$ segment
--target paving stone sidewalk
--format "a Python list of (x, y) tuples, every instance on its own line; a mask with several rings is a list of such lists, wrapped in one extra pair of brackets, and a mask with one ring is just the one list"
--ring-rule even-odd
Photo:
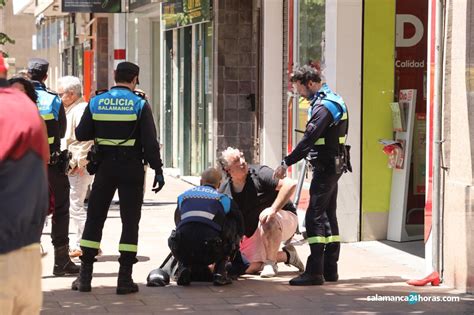
[[(146, 287), (146, 277), (150, 270), (157, 268), (168, 254), (167, 239), (174, 224), (173, 219), (177, 195), (192, 185), (167, 175), (164, 190), (155, 196), (147, 186), (140, 227), (138, 257), (139, 261), (134, 268), (134, 280), (139, 284), (140, 293), (120, 297), (114, 293), (119, 265), (117, 261), (121, 224), (118, 205), (112, 205), (106, 222), (101, 246), (103, 254), (94, 265), (93, 289), (91, 293), (82, 293), (71, 291), (70, 287), (73, 277), (56, 277), (52, 276), (53, 256), (48, 226), (42, 238), (42, 244), (50, 252), (43, 260), (43, 284), (44, 300), (42, 314), (117, 314), (121, 313), (136, 314), (184, 313), (205, 314), (291, 314), (356, 313), (409, 313), (474, 314), (474, 296), (460, 293), (444, 286), (415, 288), (405, 284), (406, 280), (423, 276), (424, 260), (408, 252), (423, 245), (417, 242), (403, 245), (404, 251), (398, 249), (401, 245), (388, 242), (366, 242), (343, 244), (340, 261), (340, 282), (328, 283), (322, 286), (294, 287), (288, 285), (288, 280), (297, 274), (297, 269), (279, 264), (279, 278), (263, 279), (257, 276), (246, 276), (229, 286), (216, 287), (209, 283), (193, 283), (188, 287), (180, 287), (173, 283), (169, 286), (156, 288)], [(368, 301), (368, 296), (372, 299), (391, 299), (385, 296), (399, 296), (406, 297), (411, 293), (421, 295), (422, 299), (435, 298), (460, 298), (460, 302), (420, 302), (413, 304), (398, 302)], [(304, 262), (309, 253), (307, 245), (296, 247)], [(148, 174), (148, 184), (152, 182), (152, 174)]]

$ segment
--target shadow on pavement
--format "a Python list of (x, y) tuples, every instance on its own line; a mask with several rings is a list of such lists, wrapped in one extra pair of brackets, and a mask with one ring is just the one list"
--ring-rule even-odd
[[(93, 273), (93, 277), (117, 277), (118, 275), (118, 273), (116, 272), (114, 273)], [(78, 277), (77, 273), (76, 275), (71, 275), (61, 276), (61, 278), (69, 278), (74, 279)], [(52, 279), (57, 278), (59, 277), (52, 275), (48, 275), (50, 276), (43, 276), (42, 279)]]
[(385, 240), (383, 241), (379, 241), (379, 242), (391, 247), (410, 254), (421, 258), (425, 258), (425, 245), (423, 241), (398, 242), (397, 242)]
[[(212, 314), (289, 314), (358, 313), (393, 313), (402, 314), (415, 313), (419, 314), (436, 312), (440, 314), (454, 313), (459, 314), (472, 314), (474, 303), (472, 296), (448, 294), (445, 287), (425, 292), (422, 287), (414, 289), (399, 282), (405, 280), (400, 277), (379, 277), (341, 280), (340, 282), (319, 286), (291, 287), (287, 283), (289, 277), (280, 277), (272, 279), (263, 279), (253, 276), (246, 276), (227, 286), (214, 286), (210, 283), (193, 283), (186, 287), (177, 286), (174, 282), (166, 287), (146, 287), (143, 282), (139, 283), (140, 293), (123, 296), (116, 295), (114, 286), (93, 287), (90, 293), (75, 292), (68, 289), (51, 290), (45, 293), (42, 314), (76, 314), (101, 313), (158, 314), (164, 312)], [(426, 296), (461, 297), (461, 302), (421, 302), (412, 304), (401, 301), (396, 302), (373, 299), (375, 297), (391, 296), (408, 297), (413, 292)]]
[[(96, 257), (97, 258), (97, 262), (104, 262), (111, 261), (113, 262), (118, 261), (119, 255), (104, 255)], [(138, 256), (135, 258), (137, 258), (139, 262), (145, 262), (150, 260), (150, 257), (146, 256)]]
[[(144, 200), (142, 206), (145, 207), (156, 207), (161, 206), (176, 205), (176, 201), (160, 201)], [(110, 210), (117, 210), (119, 205), (119, 202), (117, 201), (113, 201), (111, 204)]]

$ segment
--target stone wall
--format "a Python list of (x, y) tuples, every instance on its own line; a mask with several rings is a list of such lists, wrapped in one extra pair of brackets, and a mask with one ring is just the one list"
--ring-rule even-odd
[(214, 37), (215, 43), (214, 80), (215, 84), (214, 105), (215, 128), (217, 132), (214, 139), (217, 157), (221, 151), (229, 146), (237, 147), (243, 150), (248, 162), (258, 162), (257, 120), (258, 106), (258, 96), (255, 97), (255, 110), (251, 104), (251, 95), (258, 94), (257, 78), (258, 48), (258, 25), (256, 25), (257, 5), (256, 1), (248, 0), (216, 0), (214, 4), (215, 32)]
[(445, 284), (470, 293), (474, 293), (474, 193), (473, 189), (474, 167), (474, 79), (474, 15), (474, 7), (469, 0), (450, 0), (448, 3), (447, 24), (445, 76), (444, 96), (442, 137), (445, 141), (442, 147), (442, 162), (446, 168), (443, 178), (441, 196), (445, 198), (441, 202), (443, 211), (441, 217), (442, 229), (442, 236), (443, 276)]
[(15, 58), (15, 65), (16, 69), (13, 69), (12, 73), (27, 68), (28, 59), (35, 55), (32, 49), (32, 35), (36, 34), (35, 19), (33, 15), (13, 15), (13, 1), (11, 0), (6, 2), (6, 6), (1, 10), (0, 29), (1, 32), (5, 32), (9, 37), (15, 40), (15, 44), (5, 44), (4, 51), (8, 53), (9, 57)]

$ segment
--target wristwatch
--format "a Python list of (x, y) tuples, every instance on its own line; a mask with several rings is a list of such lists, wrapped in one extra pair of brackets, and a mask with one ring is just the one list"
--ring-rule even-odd
[(285, 170), (289, 167), (288, 166), (285, 161), (284, 159), (283, 159), (280, 164)]

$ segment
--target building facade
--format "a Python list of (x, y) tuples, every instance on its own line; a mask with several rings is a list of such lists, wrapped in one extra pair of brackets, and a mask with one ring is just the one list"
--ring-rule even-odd
[(439, 153), (441, 161), (439, 167), (441, 168), (440, 193), (439, 229), (440, 255), (438, 264), (443, 273), (446, 284), (474, 294), (474, 217), (473, 194), (474, 148), (473, 144), (474, 134), (474, 101), (473, 97), (474, 79), (473, 73), (474, 57), (474, 40), (472, 36), (474, 29), (473, 5), (471, 1), (462, 1), (447, 0), (444, 9), (444, 16), (445, 28), (441, 34), (445, 39), (441, 65), (443, 70), (441, 77), (441, 94), (442, 100), (440, 104), (440, 135), (441, 145)]
[(249, 161), (258, 161), (259, 156), (258, 143), (259, 99), (258, 68), (258, 42), (259, 10), (258, 3), (247, 0), (243, 1), (178, 0), (161, 3), (150, 1), (130, 2), (127, 27), (127, 59), (138, 63), (142, 67), (141, 86), (150, 95), (160, 132), (160, 139), (165, 166), (174, 170), (181, 175), (198, 175), (206, 168), (214, 165), (218, 154), (228, 146), (239, 147), (244, 151)]
[[(215, 164), (220, 151), (229, 146), (241, 148), (249, 162), (277, 166), (282, 158), (294, 148), (301, 136), (297, 130), (305, 129), (309, 104), (294, 93), (288, 79), (295, 66), (307, 64), (321, 70), (330, 87), (344, 97), (349, 109), (350, 127), (347, 142), (351, 147), (353, 172), (342, 177), (339, 187), (338, 214), (343, 241), (388, 240), (399, 242), (425, 239), (427, 271), (441, 271), (446, 283), (472, 293), (474, 280), (472, 196), (473, 161), (470, 146), (472, 134), (471, 88), (472, 84), (471, 3), (466, 0), (202, 0), (137, 0), (121, 1), (120, 14), (100, 12), (93, 8), (86, 12), (62, 11), (60, 1), (21, 1), (23, 12), (36, 17), (35, 55), (49, 59), (52, 66), (49, 85), (54, 88), (54, 79), (63, 74), (74, 74), (83, 79), (86, 97), (95, 90), (113, 85), (112, 70), (118, 62), (126, 59), (141, 65), (140, 87), (148, 95), (157, 123), (165, 166), (180, 175), (197, 175), (204, 169)], [(299, 207), (304, 211), (307, 206), (309, 182), (308, 177)], [(297, 179), (302, 170), (302, 162), (290, 169), (290, 176)]]
[[(361, 0), (335, 1), (290, 0), (282, 2), (283, 44), (283, 96), (282, 135), (274, 139), (276, 144), (283, 138), (283, 153), (294, 148), (299, 136), (293, 129), (304, 129), (307, 103), (292, 92), (287, 79), (295, 65), (308, 64), (321, 69), (329, 85), (345, 98), (349, 108), (350, 128), (347, 143), (351, 145), (353, 173), (342, 177), (339, 188), (338, 213), (343, 241), (386, 239), (398, 242), (425, 239), (426, 272), (439, 271), (446, 284), (472, 293), (474, 272), (472, 254), (473, 231), (472, 224), (472, 197), (470, 191), (472, 184), (472, 158), (469, 150), (472, 134), (470, 116), (470, 70), (472, 9), (469, 1), (403, 0)], [(296, 179), (300, 170), (298, 166), (291, 171)]]

